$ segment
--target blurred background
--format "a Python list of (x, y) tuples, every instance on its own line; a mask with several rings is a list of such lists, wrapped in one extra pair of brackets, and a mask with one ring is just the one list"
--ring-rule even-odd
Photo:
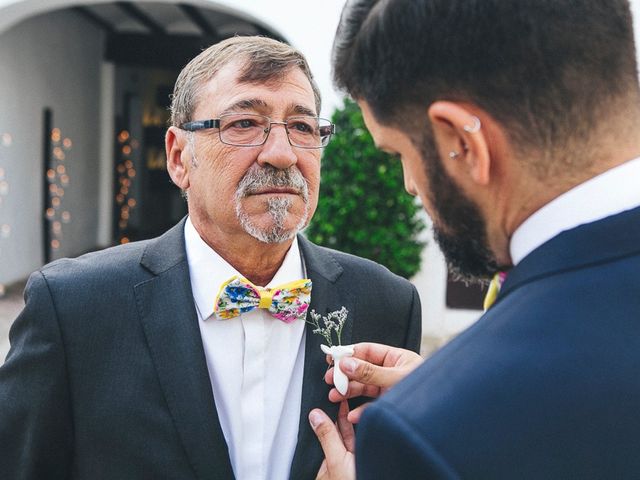
[[(153, 1), (47, 0), (0, 0), (0, 227), (0, 364), (9, 350), (8, 329), (22, 307), (22, 290), (29, 274), (49, 261), (127, 242), (156, 236), (177, 222), (186, 214), (186, 205), (165, 171), (164, 134), (167, 125), (169, 96), (179, 70), (203, 48), (234, 35), (263, 35), (287, 42), (305, 53), (324, 97), (321, 116), (335, 120), (339, 133), (324, 153), (321, 201), (318, 212), (306, 234), (319, 243), (372, 258), (414, 282), (421, 294), (423, 313), (423, 353), (428, 354), (479, 318), (483, 289), (467, 286), (451, 278), (439, 250), (430, 237), (429, 220), (418, 205), (404, 193), (399, 163), (375, 151), (356, 107), (334, 90), (330, 77), (330, 47), (344, 0), (301, 1), (281, 0), (157, 0)], [(636, 18), (640, 13), (640, 0), (631, 0)]]

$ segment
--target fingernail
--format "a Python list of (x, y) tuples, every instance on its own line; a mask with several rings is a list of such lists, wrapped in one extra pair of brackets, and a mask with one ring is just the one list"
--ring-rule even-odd
[(354, 359), (346, 357), (348, 358), (345, 358), (341, 359), (340, 364), (340, 369), (344, 372), (349, 374), (353, 374), (354, 373), (356, 368), (356, 363)]
[(320, 414), (316, 410), (312, 410), (309, 415), (309, 419), (311, 426), (315, 429), (321, 422), (321, 418)]

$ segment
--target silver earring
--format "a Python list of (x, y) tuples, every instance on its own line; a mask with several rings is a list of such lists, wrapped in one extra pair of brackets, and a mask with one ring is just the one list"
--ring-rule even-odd
[(455, 159), (461, 154), (458, 152), (454, 151), (450, 151), (448, 155), (450, 159)]
[(465, 125), (463, 128), (465, 132), (470, 133), (476, 133), (480, 130), (481, 126), (481, 123), (479, 118), (475, 116), (473, 116), (473, 122), (474, 122), (472, 126)]

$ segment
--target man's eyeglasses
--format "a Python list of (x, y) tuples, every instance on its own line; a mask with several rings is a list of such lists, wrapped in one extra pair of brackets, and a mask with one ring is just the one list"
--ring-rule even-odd
[(181, 129), (192, 132), (200, 130), (213, 129), (218, 129), (220, 141), (225, 144), (237, 146), (259, 146), (265, 143), (274, 124), (284, 126), (291, 146), (311, 149), (324, 147), (328, 144), (332, 134), (335, 133), (335, 126), (328, 120), (322, 118), (309, 116), (298, 116), (290, 117), (284, 122), (276, 122), (263, 115), (242, 113), (229, 113), (214, 119), (188, 122), (180, 125)]

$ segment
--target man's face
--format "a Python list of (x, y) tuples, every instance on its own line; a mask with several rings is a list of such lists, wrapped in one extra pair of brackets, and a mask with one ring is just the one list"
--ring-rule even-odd
[(433, 221), (434, 237), (442, 251), (453, 273), (466, 280), (473, 281), (490, 277), (499, 270), (493, 254), (488, 248), (486, 224), (478, 207), (470, 200), (447, 173), (443, 166), (431, 133), (424, 133), (420, 147), (416, 147), (407, 133), (399, 129), (378, 123), (366, 102), (359, 101), (365, 122), (377, 145), (381, 149), (400, 156), (403, 168), (405, 187), (410, 194), (419, 196), (425, 209)]
[[(266, 144), (255, 147), (232, 146), (222, 143), (217, 129), (205, 130), (187, 134), (188, 146), (183, 154), (192, 156), (187, 160), (189, 214), (207, 233), (228, 235), (247, 234), (265, 243), (279, 243), (290, 239), (308, 223), (317, 206), (320, 174), (320, 149), (304, 149), (290, 146), (284, 126), (273, 125)], [(241, 83), (237, 81), (240, 64), (233, 62), (226, 66), (202, 88), (192, 120), (207, 120), (231, 112), (265, 115), (275, 122), (281, 122), (292, 116), (316, 115), (314, 94), (309, 81), (301, 70), (293, 68), (281, 79), (265, 84)]]

